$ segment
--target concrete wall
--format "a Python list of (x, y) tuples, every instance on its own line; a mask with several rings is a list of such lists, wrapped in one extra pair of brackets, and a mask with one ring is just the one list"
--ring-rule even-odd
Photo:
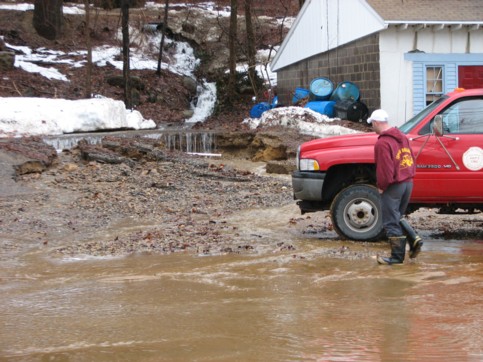
[(366, 104), (370, 112), (380, 106), (380, 78), (379, 55), (379, 34), (374, 34), (327, 52), (306, 59), (279, 70), (277, 73), (277, 89), (279, 97), (279, 101), (286, 106), (292, 105), (292, 99), (293, 93), (297, 87), (309, 89), (311, 81), (316, 78), (322, 77), (329, 78), (334, 84), (334, 89), (340, 81), (350, 81), (354, 83), (359, 87), (361, 96), (361, 101)]

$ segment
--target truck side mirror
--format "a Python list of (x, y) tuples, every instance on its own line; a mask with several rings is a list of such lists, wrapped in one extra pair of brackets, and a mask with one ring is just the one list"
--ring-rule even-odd
[(444, 134), (443, 122), (443, 118), (442, 115), (436, 115), (433, 121), (432, 128), (434, 134), (438, 137), (442, 137)]

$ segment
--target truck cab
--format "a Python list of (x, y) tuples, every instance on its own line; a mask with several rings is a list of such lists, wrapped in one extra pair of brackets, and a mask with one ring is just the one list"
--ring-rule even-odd
[[(408, 212), (412, 212), (421, 207), (438, 208), (442, 211), (454, 210), (458, 208), (473, 212), (483, 210), (483, 89), (457, 89), (433, 102), (411, 119), (398, 128), (407, 135), (415, 156), (417, 169)], [(374, 146), (378, 136), (372, 132), (332, 137), (310, 141), (299, 146), (297, 154), (297, 169), (292, 175), (292, 182), (294, 197), (302, 213), (330, 210), (332, 222), (335, 230), (342, 238), (361, 241), (379, 240), (384, 237), (378, 191), (376, 185), (374, 154)]]

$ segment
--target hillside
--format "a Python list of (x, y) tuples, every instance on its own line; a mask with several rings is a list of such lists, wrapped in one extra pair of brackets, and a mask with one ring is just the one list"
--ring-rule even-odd
[[(208, 128), (227, 127), (236, 129), (241, 127), (240, 122), (247, 116), (252, 105), (253, 92), (248, 84), (240, 84), (238, 102), (228, 107), (224, 101), (223, 86), (225, 82), (228, 56), (227, 41), (228, 17), (224, 16), (207, 17), (195, 7), (186, 7), (174, 6), (169, 10), (168, 25), (175, 39), (189, 42), (201, 62), (196, 72), (197, 79), (205, 79), (218, 84), (218, 103), (215, 113), (203, 126)], [(187, 84), (185, 77), (165, 71), (158, 77), (152, 70), (131, 70), (131, 76), (136, 77), (143, 84), (139, 88), (139, 100), (136, 108), (148, 119), (152, 119), (158, 124), (174, 125), (183, 122), (190, 107), (190, 103), (196, 95), (193, 90), (193, 85)], [(18, 46), (27, 46), (32, 49), (43, 47), (57, 51), (70, 52), (85, 49), (86, 27), (84, 15), (76, 15), (64, 14), (64, 35), (55, 41), (48, 40), (37, 35), (32, 26), (33, 11), (0, 10), (0, 34), (8, 44)], [(85, 97), (86, 81), (86, 68), (76, 68), (65, 65), (53, 65), (67, 75), (69, 82), (46, 78), (38, 74), (29, 73), (17, 68), (4, 71), (0, 83), (0, 97), (37, 97), (79, 99)], [(297, 9), (298, 1), (285, 1), (288, 5), (281, 6), (281, 1), (254, 2), (254, 7), (257, 47), (262, 50), (281, 42), (288, 29), (277, 24), (287, 16), (294, 16)], [(91, 14), (90, 30), (92, 46), (111, 45), (121, 45), (117, 35), (120, 24), (120, 15), (118, 10), (95, 9)], [(123, 75), (121, 71), (109, 65), (103, 67), (93, 66), (91, 86), (92, 93), (115, 99), (123, 99), (123, 89), (113, 84), (111, 80)], [(158, 23), (162, 17), (162, 6), (130, 10), (130, 25), (140, 35), (148, 23)], [(240, 63), (244, 61), (244, 17), (240, 14), (239, 21), (240, 52), (238, 55)], [(223, 14), (229, 1), (217, 1), (213, 11)], [(151, 57), (156, 57), (158, 50), (153, 48)], [(163, 49), (164, 53), (169, 55), (169, 49)]]

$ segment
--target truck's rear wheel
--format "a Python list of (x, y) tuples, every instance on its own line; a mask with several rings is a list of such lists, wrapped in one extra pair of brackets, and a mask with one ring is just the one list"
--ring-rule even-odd
[(369, 185), (353, 185), (342, 190), (334, 199), (331, 206), (331, 216), (333, 225), (335, 230), (342, 238), (360, 241), (373, 241), (382, 238), (384, 234), (380, 201), (377, 189)]

